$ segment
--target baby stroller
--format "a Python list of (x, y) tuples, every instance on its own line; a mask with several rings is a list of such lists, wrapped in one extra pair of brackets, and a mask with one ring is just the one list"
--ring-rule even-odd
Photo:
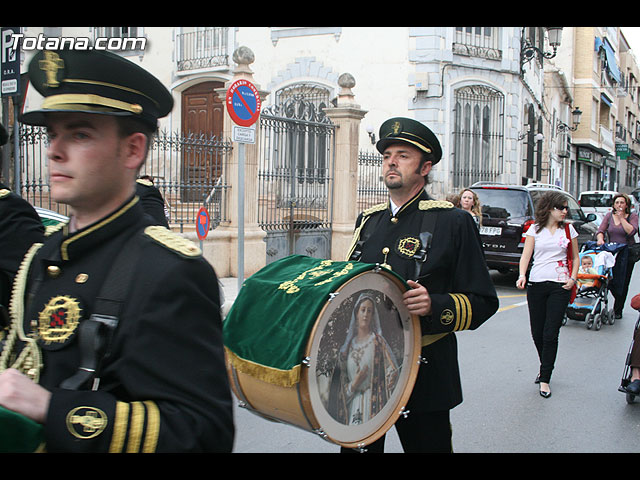
[[(631, 354), (634, 344), (634, 335), (626, 357), (626, 361), (624, 370), (620, 386), (618, 387), (618, 391), (626, 394), (626, 399), (628, 404), (633, 403), (636, 395), (628, 391), (627, 391), (626, 387), (629, 385), (631, 376), (631, 368), (630, 366)], [(634, 334), (638, 329), (640, 325), (640, 316), (634, 328)]]
[(593, 268), (596, 273), (578, 273), (578, 288), (575, 300), (567, 306), (563, 322), (564, 326), (568, 319), (583, 321), (588, 329), (594, 328), (598, 331), (604, 323), (613, 325), (615, 321), (613, 309), (609, 310), (608, 303), (608, 297), (609, 283), (612, 279), (612, 268), (615, 263), (615, 257), (613, 253), (604, 249), (593, 242), (587, 242), (582, 247), (579, 256), (581, 264), (585, 256), (591, 257)]

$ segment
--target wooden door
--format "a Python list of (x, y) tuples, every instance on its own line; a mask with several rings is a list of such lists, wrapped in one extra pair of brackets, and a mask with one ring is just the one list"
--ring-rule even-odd
[(191, 87), (182, 93), (182, 132), (184, 139), (182, 154), (182, 173), (183, 177), (181, 193), (184, 201), (188, 201), (202, 203), (209, 194), (213, 186), (221, 174), (222, 162), (214, 147), (216, 142), (221, 140), (223, 128), (223, 118), (224, 108), (223, 101), (215, 91), (225, 85), (221, 82), (204, 82)]

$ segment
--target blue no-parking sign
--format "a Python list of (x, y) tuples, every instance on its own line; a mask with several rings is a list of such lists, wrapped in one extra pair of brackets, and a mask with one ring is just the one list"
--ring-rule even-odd
[(208, 211), (205, 207), (201, 207), (196, 217), (196, 230), (199, 240), (204, 240), (208, 234), (210, 223), (210, 219)]
[(261, 106), (261, 101), (259, 93), (254, 85), (250, 82), (246, 80), (237, 80), (228, 88), (226, 100), (227, 104), (227, 109), (232, 120), (238, 125), (245, 127), (253, 125), (259, 117)]

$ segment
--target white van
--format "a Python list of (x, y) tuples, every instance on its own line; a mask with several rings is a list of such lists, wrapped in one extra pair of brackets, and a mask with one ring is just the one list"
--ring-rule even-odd
[(613, 198), (618, 192), (614, 191), (598, 190), (593, 191), (586, 191), (580, 193), (578, 201), (582, 209), (585, 214), (594, 213), (601, 219), (610, 211), (613, 205)]

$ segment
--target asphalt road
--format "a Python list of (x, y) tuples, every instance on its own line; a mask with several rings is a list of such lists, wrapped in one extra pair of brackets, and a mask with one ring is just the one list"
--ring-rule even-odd
[[(514, 288), (515, 276), (491, 272), (500, 298), (500, 310), (478, 330), (457, 333), (464, 397), (464, 402), (451, 412), (454, 451), (458, 453), (624, 453), (640, 451), (640, 399), (628, 405), (625, 395), (618, 391), (638, 314), (628, 304), (633, 295), (640, 292), (640, 274), (636, 267), (623, 317), (613, 325), (603, 325), (599, 331), (587, 329), (585, 323), (571, 320), (561, 329), (558, 356), (551, 384), (552, 396), (547, 399), (542, 398), (534, 381), (538, 368), (537, 354), (530, 336), (525, 293)], [(323, 439), (315, 434), (287, 424), (269, 421), (243, 408), (235, 407), (236, 435), (234, 453), (337, 453), (340, 447)], [(403, 452), (395, 430), (391, 428), (387, 435), (386, 451), (390, 453)], [(236, 279), (223, 279), (227, 300), (235, 296)]]

